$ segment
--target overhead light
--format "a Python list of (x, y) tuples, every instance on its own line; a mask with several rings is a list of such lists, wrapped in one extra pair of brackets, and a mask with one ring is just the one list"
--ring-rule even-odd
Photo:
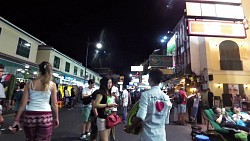
[(29, 68), (29, 65), (25, 65), (25, 68)]
[(24, 45), (28, 47), (32, 46), (31, 45), (30, 43), (25, 43)]
[(23, 73), (25, 73), (25, 71), (23, 70), (20, 71)]
[(36, 71), (33, 72), (34, 76), (35, 75), (39, 73)]
[(21, 71), (23, 69), (17, 69), (17, 71)]

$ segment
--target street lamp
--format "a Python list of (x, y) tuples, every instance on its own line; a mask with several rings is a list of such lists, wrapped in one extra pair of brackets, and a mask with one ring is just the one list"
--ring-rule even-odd
[(101, 45), (103, 44), (99, 42), (97, 43), (93, 42), (89, 42), (89, 39), (88, 39), (86, 51), (86, 53), (85, 58), (86, 56), (85, 61), (86, 61), (85, 64), (85, 79), (87, 79), (87, 72), (88, 58), (88, 54), (89, 46), (95, 44), (96, 46), (96, 48), (101, 49), (103, 45)]

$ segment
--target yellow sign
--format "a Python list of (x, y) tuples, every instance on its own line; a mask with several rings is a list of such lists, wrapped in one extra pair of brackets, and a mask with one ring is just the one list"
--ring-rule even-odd
[(239, 23), (221, 22), (202, 21), (197, 21), (189, 20), (188, 23), (188, 34), (192, 36), (192, 35), (197, 36), (206, 36), (225, 37), (230, 37), (241, 38), (245, 38), (246, 36), (246, 32), (243, 23)]
[(163, 73), (164, 74), (173, 74), (173, 69), (160, 69)]

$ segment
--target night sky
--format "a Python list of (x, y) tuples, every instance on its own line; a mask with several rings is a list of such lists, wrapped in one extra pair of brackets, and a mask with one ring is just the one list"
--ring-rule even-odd
[[(160, 41), (161, 37), (167, 34), (167, 32), (173, 30), (173, 29), (183, 15), (184, 7), (184, 0), (98, 0), (74, 0), (68, 1), (64, 0), (52, 1), (54, 0), (46, 1), (34, 0), (29, 2), (14, 0), (2, 0), (0, 4), (0, 16), (4, 18), (30, 34), (61, 52), (84, 64), (85, 66), (86, 43), (87, 41), (94, 42), (102, 40), (104, 44), (103, 48), (95, 58), (94, 55), (95, 49), (94, 45), (90, 45), (89, 50), (88, 65), (90, 68), (107, 67), (111, 67), (116, 74), (126, 75), (129, 73), (131, 65), (138, 65), (148, 58), (154, 49), (162, 47)], [(167, 5), (172, 1), (173, 7), (168, 9)]]

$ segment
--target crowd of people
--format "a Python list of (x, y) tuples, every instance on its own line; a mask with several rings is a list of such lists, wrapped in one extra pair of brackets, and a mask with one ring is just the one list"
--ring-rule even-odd
[[(82, 89), (80, 97), (82, 108), (82, 119), (80, 133), (80, 139), (95, 141), (98, 135), (101, 141), (116, 140), (115, 133), (115, 127), (111, 128), (106, 128), (106, 117), (112, 114), (116, 114), (121, 115), (122, 121), (124, 124), (124, 131), (129, 133), (142, 124), (142, 128), (140, 132), (140, 140), (147, 141), (166, 140), (165, 124), (169, 124), (169, 119), (170, 111), (173, 104), (174, 118), (178, 124), (185, 125), (186, 121), (186, 112), (190, 113), (189, 117), (192, 121), (196, 120), (199, 107), (205, 105), (200, 105), (202, 102), (202, 98), (198, 92), (187, 96), (184, 88), (175, 89), (173, 93), (165, 93), (159, 86), (162, 80), (162, 72), (158, 69), (152, 69), (149, 73), (149, 79), (148, 81), (151, 89), (138, 94), (137, 91), (129, 91), (125, 88), (120, 92), (115, 81), (107, 77), (103, 77), (100, 81), (100, 87), (95, 89), (95, 81), (92, 79), (88, 80), (88, 86)], [(58, 106), (58, 89), (56, 84), (51, 81), (52, 73), (52, 67), (50, 63), (43, 61), (39, 66), (39, 77), (26, 83), (19, 83), (18, 88), (13, 96), (15, 116), (14, 124), (8, 128), (14, 132), (16, 132), (22, 128), (24, 129), (26, 140), (37, 140), (51, 140), (52, 130), (53, 125), (56, 129), (59, 125)], [(212, 108), (215, 114), (213, 117), (215, 121), (223, 127), (232, 128), (250, 133), (250, 115), (242, 115), (241, 109), (237, 108), (241, 105), (236, 105), (230, 110), (234, 113), (232, 116), (228, 116), (222, 109), (214, 106), (214, 95), (209, 88), (204, 91), (208, 94), (207, 108)], [(66, 104), (66, 108), (70, 109), (74, 106), (77, 94), (75, 92), (73, 87), (69, 93), (67, 86), (64, 86), (64, 101)], [(131, 125), (127, 125), (127, 118), (128, 108), (138, 100), (140, 100), (138, 112)], [(3, 87), (0, 82), (0, 99), (5, 98), (3, 92)], [(3, 120), (2, 114), (2, 108), (0, 104), (0, 125)], [(3, 72), (4, 68), (1, 64), (0, 67), (0, 79)], [(191, 112), (187, 112), (190, 105), (188, 100), (191, 100)]]

